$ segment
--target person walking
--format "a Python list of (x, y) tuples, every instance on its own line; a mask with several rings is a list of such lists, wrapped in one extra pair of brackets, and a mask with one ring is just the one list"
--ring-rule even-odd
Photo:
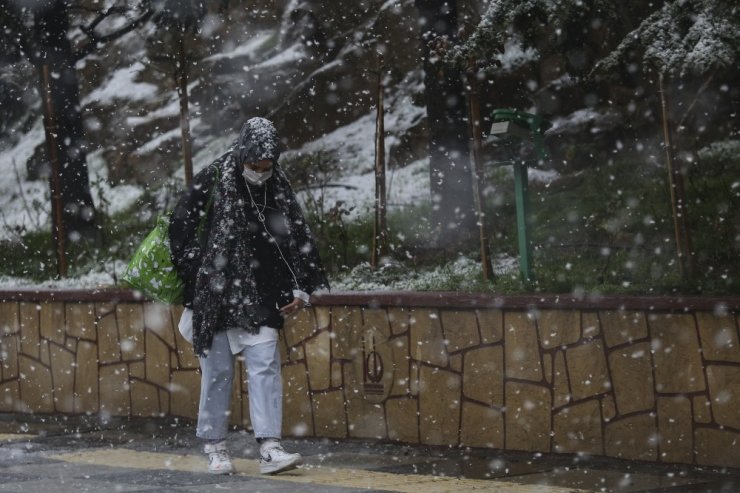
[(192, 186), (179, 200), (171, 216), (169, 236), (173, 263), (185, 283), (183, 314), (179, 329), (190, 339), (199, 358), (202, 376), (196, 436), (204, 441), (204, 451), (209, 457), (208, 472), (215, 474), (233, 474), (234, 467), (226, 445), (235, 357), (241, 353), (247, 365), (250, 416), (255, 438), (260, 445), (260, 473), (272, 474), (296, 468), (302, 461), (300, 454), (286, 452), (281, 444), (282, 416), (282, 381), (278, 337), (285, 318), (308, 304), (310, 294), (319, 289), (329, 290), (329, 286), (314, 239), (287, 178), (278, 161), (280, 153), (278, 135), (273, 123), (263, 118), (250, 118), (242, 127), (237, 141), (219, 158), (196, 175)]

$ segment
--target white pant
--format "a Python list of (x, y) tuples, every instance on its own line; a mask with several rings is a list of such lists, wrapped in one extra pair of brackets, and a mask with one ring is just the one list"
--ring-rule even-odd
[[(246, 361), (248, 380), (248, 389), (250, 416), (255, 438), (281, 438), (282, 416), (282, 391), (281, 368), (278, 341), (274, 340), (244, 347), (241, 353)], [(235, 358), (230, 349), (229, 340), (226, 332), (219, 332), (214, 335), (212, 344), (207, 356), (199, 358), (202, 373), (200, 401), (196, 436), (204, 439), (217, 440), (226, 439), (229, 421), (231, 396), (233, 385)]]

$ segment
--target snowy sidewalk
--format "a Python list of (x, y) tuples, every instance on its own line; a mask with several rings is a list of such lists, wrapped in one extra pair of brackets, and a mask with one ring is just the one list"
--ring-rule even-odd
[(418, 447), (355, 441), (305, 440), (286, 440), (286, 448), (304, 454), (305, 465), (300, 469), (275, 476), (263, 476), (258, 473), (257, 451), (251, 436), (242, 432), (231, 432), (229, 443), (238, 473), (230, 476), (213, 476), (206, 472), (206, 461), (194, 436), (192, 426), (171, 421), (122, 421), (109, 424), (103, 429), (86, 419), (0, 415), (0, 492), (183, 492), (228, 491), (322, 493), (365, 491), (429, 493), (459, 491), (485, 491), (507, 493), (621, 492), (665, 493), (692, 492), (740, 492), (739, 471), (723, 472), (700, 471), (686, 466), (659, 466), (633, 462), (493, 451)]

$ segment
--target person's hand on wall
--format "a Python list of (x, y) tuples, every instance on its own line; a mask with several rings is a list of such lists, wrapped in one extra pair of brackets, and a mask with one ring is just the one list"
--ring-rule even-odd
[(299, 298), (295, 298), (292, 302), (284, 306), (279, 309), (281, 314), (285, 317), (289, 316), (295, 313), (305, 306), (305, 302)]

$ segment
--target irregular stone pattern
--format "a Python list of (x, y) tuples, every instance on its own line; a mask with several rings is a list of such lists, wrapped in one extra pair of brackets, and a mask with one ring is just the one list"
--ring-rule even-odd
[[(738, 313), (690, 312), (675, 313), (632, 310), (510, 310), (499, 308), (439, 309), (420, 307), (390, 307), (312, 306), (286, 321), (285, 336), (280, 340), (285, 395), (284, 434), (294, 436), (378, 439), (409, 443), (591, 455), (707, 466), (740, 467), (740, 358)], [(173, 416), (196, 419), (200, 380), (198, 359), (176, 328), (183, 309), (144, 302), (63, 302), (41, 299), (37, 302), (0, 302), (0, 412), (113, 416)], [(238, 362), (231, 413), (232, 425), (250, 427), (245, 368)], [(373, 348), (367, 345), (368, 334), (382, 334)]]

